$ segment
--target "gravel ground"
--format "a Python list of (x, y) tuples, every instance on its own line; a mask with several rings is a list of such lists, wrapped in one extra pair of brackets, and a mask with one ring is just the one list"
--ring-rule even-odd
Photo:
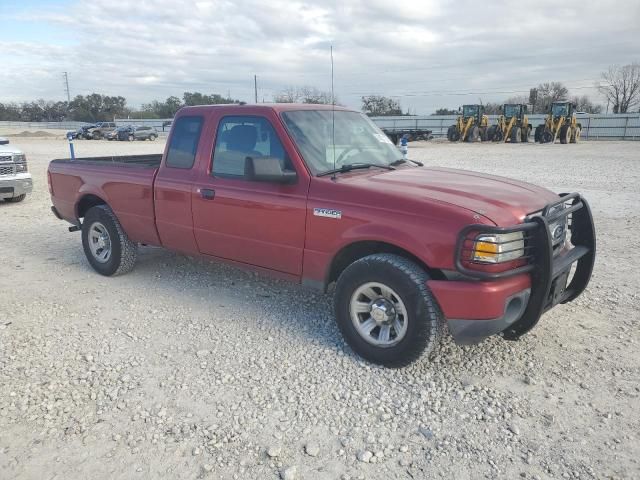
[[(35, 180), (35, 191), (23, 204), (0, 203), (0, 242), (3, 260), (0, 266), (0, 478), (68, 479), (83, 478), (363, 479), (484, 478), (568, 479), (640, 478), (639, 298), (640, 200), (640, 143), (586, 142), (576, 145), (452, 145), (440, 142), (410, 144), (410, 156), (430, 164), (466, 168), (523, 179), (560, 191), (582, 191), (590, 201), (596, 218), (600, 256), (588, 291), (574, 303), (553, 309), (532, 333), (515, 343), (493, 338), (477, 346), (460, 348), (448, 341), (432, 363), (425, 359), (398, 371), (365, 364), (343, 343), (332, 318), (330, 297), (229, 267), (152, 248), (142, 248), (135, 271), (122, 277), (104, 278), (93, 272), (84, 257), (79, 236), (53, 217), (46, 185), (46, 167), (49, 159), (66, 156), (69, 148), (63, 139), (15, 138), (14, 142), (26, 151)], [(162, 142), (117, 143), (86, 141), (75, 144), (79, 156), (161, 152)]]

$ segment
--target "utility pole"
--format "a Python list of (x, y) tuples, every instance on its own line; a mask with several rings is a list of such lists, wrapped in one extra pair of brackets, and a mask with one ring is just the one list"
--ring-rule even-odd
[(63, 75), (65, 83), (65, 90), (67, 98), (68, 103), (70, 103), (70, 94), (68, 78), (68, 72), (63, 72)]
[(257, 75), (254, 75), (254, 94), (255, 102), (257, 105), (258, 101), (257, 84)]

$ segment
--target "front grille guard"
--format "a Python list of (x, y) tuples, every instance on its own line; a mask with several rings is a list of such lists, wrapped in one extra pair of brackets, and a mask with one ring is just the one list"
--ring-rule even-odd
[[(502, 333), (506, 339), (516, 339), (534, 327), (543, 313), (557, 304), (570, 302), (583, 292), (590, 280), (595, 260), (596, 240), (592, 216), (588, 202), (577, 193), (560, 194), (560, 199), (545, 206), (541, 213), (529, 216), (524, 223), (511, 227), (494, 227), (478, 224), (465, 227), (460, 233), (457, 240), (455, 264), (457, 270), (465, 276), (480, 280), (496, 280), (524, 273), (531, 273), (531, 295), (526, 309), (521, 318)], [(475, 246), (475, 238), (480, 234), (504, 234), (504, 233), (522, 232), (525, 239), (525, 254), (523, 258), (526, 264), (500, 272), (481, 271), (468, 266), (481, 263), (469, 258), (470, 242)], [(553, 224), (569, 216), (570, 241), (574, 248), (554, 256), (553, 245), (549, 224)], [(574, 262), (578, 262), (572, 278), (564, 290), (555, 288), (554, 281), (566, 274)], [(561, 204), (566, 204), (565, 208), (555, 213), (556, 207)]]

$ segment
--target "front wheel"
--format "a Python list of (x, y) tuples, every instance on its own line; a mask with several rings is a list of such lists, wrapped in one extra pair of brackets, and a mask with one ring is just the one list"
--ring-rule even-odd
[(26, 194), (20, 194), (22, 195), (15, 196), (11, 198), (8, 198), (4, 199), (8, 202), (15, 203), (21, 202), (26, 198)]
[(439, 345), (444, 329), (444, 318), (426, 283), (430, 278), (424, 269), (406, 258), (392, 254), (374, 254), (358, 260), (345, 269), (337, 281), (334, 298), (334, 305), (336, 320), (345, 340), (357, 354), (369, 361), (389, 367), (401, 367), (411, 363), (424, 353), (431, 353)]
[(106, 276), (112, 276), (122, 274), (131, 270), (135, 264), (137, 256), (137, 245), (130, 241), (112, 210), (107, 205), (98, 205), (90, 209), (85, 216), (82, 228), (82, 242), (86, 257), (93, 268), (99, 273)]

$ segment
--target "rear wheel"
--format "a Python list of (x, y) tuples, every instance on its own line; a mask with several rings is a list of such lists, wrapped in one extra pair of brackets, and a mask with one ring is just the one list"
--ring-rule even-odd
[(101, 135), (99, 131), (96, 131), (92, 133), (92, 138), (95, 140), (99, 140), (101, 137)]
[(135, 138), (133, 134), (129, 134), (128, 137), (128, 141), (134, 141)]
[(568, 125), (563, 125), (560, 129), (559, 135), (560, 137), (560, 143), (563, 144), (567, 144), (570, 142), (571, 132), (571, 127)]
[(458, 130), (456, 125), (451, 125), (453, 126), (450, 126), (447, 132), (447, 136), (448, 140), (452, 142), (456, 142), (459, 141), (460, 137), (460, 133)]
[(157, 137), (155, 136), (157, 135), (153, 135), (153, 134), (149, 136), (149, 140), (151, 141), (155, 141)]
[(534, 134), (534, 142), (542, 142), (542, 134), (544, 130), (544, 126), (542, 125), (540, 125), (536, 127)]
[(488, 127), (480, 127), (480, 139), (482, 142), (486, 142), (488, 139)]
[(472, 126), (468, 131), (465, 140), (467, 142), (475, 142), (479, 139), (480, 131), (479, 133), (479, 128), (476, 126)]
[(26, 197), (26, 194), (22, 194), (11, 198), (7, 198), (5, 199), (7, 202), (16, 203), (23, 201)]
[(513, 127), (511, 133), (511, 143), (520, 143), (521, 141), (521, 137), (522, 133), (520, 127)]
[(346, 341), (356, 353), (369, 361), (391, 367), (401, 367), (413, 362), (423, 353), (430, 353), (439, 345), (444, 329), (444, 318), (427, 285), (429, 276), (420, 266), (401, 256), (390, 254), (375, 254), (363, 258), (350, 265), (340, 276), (336, 285), (334, 300), (335, 315), (339, 327)]
[(548, 130), (544, 130), (541, 135), (541, 143), (549, 143), (553, 142), (553, 134)]
[(572, 136), (571, 143), (579, 143), (581, 134), (581, 129), (580, 127), (576, 127), (575, 132), (576, 133)]
[(495, 138), (497, 126), (495, 125), (491, 125), (487, 130), (487, 140), (491, 141), (495, 141)]
[(522, 128), (522, 132), (521, 139), (523, 143), (527, 143), (529, 142), (530, 128), (527, 126), (526, 126)]
[(110, 276), (122, 274), (131, 270), (135, 264), (137, 253), (137, 245), (130, 241), (112, 210), (107, 205), (98, 205), (90, 209), (85, 216), (82, 228), (82, 242), (86, 257), (93, 268), (99, 273), (106, 276)]

